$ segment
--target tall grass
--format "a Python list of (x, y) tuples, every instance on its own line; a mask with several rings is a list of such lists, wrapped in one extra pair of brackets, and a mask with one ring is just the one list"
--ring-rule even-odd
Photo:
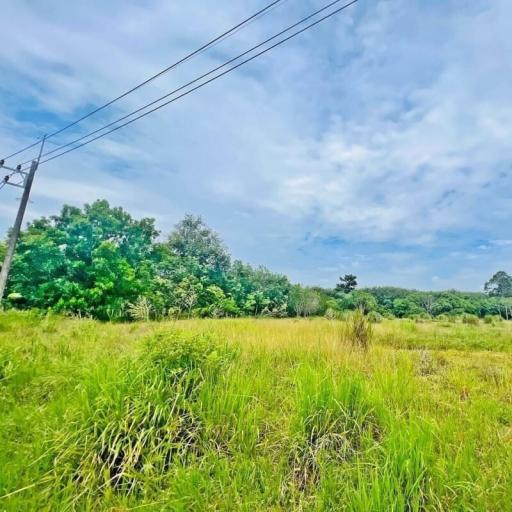
[(385, 320), (373, 326), (372, 343), (364, 350), (353, 350), (351, 337), (339, 335), (348, 326), (336, 320), (190, 320), (171, 323), (98, 324), (92, 321), (9, 313), (0, 317), (0, 510), (14, 511), (107, 510), (263, 510), (344, 510), (357, 511), (512, 510), (512, 360), (509, 349), (512, 338), (510, 323), (470, 325)]

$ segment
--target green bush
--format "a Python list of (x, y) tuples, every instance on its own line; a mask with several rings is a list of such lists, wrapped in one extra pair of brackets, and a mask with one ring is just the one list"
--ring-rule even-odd
[(199, 439), (202, 423), (197, 402), (199, 391), (207, 379), (214, 379), (223, 365), (234, 354), (207, 336), (194, 336), (168, 331), (149, 337), (137, 359), (125, 359), (115, 370), (104, 368), (86, 380), (79, 396), (80, 406), (74, 419), (67, 422), (52, 442), (54, 465), (52, 474), (42, 491), (49, 495), (60, 490), (65, 492), (74, 487), (77, 498), (92, 499), (100, 494), (114, 492), (126, 495), (143, 493), (150, 486), (158, 485), (173, 465), (182, 463), (191, 456), (200, 453)]
[(376, 311), (372, 311), (368, 313), (367, 317), (369, 322), (374, 323), (379, 323), (383, 320), (383, 316), (379, 313)]
[(356, 309), (349, 317), (345, 325), (345, 336), (354, 347), (360, 348), (366, 350), (369, 348), (373, 335), (372, 325), (361, 309)]
[(463, 323), (469, 325), (478, 325), (479, 323), (479, 319), (476, 315), (466, 314), (464, 316), (463, 314), (462, 321)]
[(432, 320), (432, 317), (427, 313), (423, 312), (423, 313), (414, 314), (409, 316), (410, 319), (415, 321), (417, 323), (423, 323)]

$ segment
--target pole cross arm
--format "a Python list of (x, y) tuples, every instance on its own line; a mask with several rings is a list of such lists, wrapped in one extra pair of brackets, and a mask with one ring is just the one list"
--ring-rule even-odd
[(6, 186), (7, 185), (23, 189), (25, 188), (25, 184), (17, 183), (13, 183), (9, 181), (5, 181), (3, 182)]

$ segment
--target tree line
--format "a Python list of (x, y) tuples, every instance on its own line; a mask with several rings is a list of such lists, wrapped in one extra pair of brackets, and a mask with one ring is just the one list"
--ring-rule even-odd
[[(205, 317), (262, 316), (276, 317), (322, 315), (336, 317), (349, 310), (360, 309), (373, 316), (404, 317), (472, 314), (478, 316), (499, 315), (505, 318), (512, 317), (512, 278), (503, 271), (496, 273), (485, 286), (485, 293), (441, 292), (424, 292), (391, 287), (357, 288), (357, 277), (347, 273), (332, 290), (292, 284), (286, 276), (274, 273), (263, 267), (255, 268), (238, 260), (233, 260), (219, 236), (206, 225), (201, 218), (188, 215), (178, 223), (166, 239), (161, 240), (152, 218), (137, 220), (122, 208), (112, 207), (103, 199), (81, 208), (65, 205), (59, 214), (34, 220), (21, 233), (7, 287), (6, 307), (47, 310), (107, 320), (144, 319), (197, 316)], [(0, 245), (0, 258), (4, 259), (5, 243)]]

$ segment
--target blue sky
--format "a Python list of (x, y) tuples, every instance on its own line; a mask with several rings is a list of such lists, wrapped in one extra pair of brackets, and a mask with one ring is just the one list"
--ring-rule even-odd
[[(57, 212), (64, 202), (79, 205), (102, 197), (127, 208), (134, 216), (152, 216), (164, 236), (186, 212), (200, 214), (222, 236), (234, 257), (288, 274), (296, 282), (332, 286), (340, 274), (354, 272), (363, 285), (394, 285), (418, 288), (478, 290), (497, 269), (512, 271), (511, 197), (512, 41), (510, 34), (512, 3), (508, 0), (361, 0), (347, 11), (263, 58), (114, 135), (39, 168), (27, 219)], [(199, 2), (92, 0), (79, 2), (8, 0), (2, 1), (2, 44), (0, 48), (0, 153), (6, 154), (119, 94), (269, 3), (264, 1), (203, 0)], [(320, 1), (290, 0), (223, 43), (116, 105), (115, 109), (83, 124), (84, 130), (134, 109), (231, 57), (323, 5)], [(14, 219), (18, 190), (5, 188), (0, 193), (0, 229), (3, 234)]]

